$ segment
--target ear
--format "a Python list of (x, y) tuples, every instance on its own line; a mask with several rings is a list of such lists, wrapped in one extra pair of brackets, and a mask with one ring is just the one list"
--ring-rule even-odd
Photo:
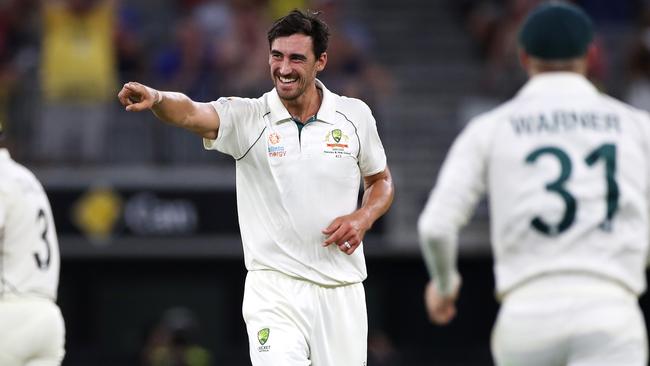
[(588, 47), (586, 55), (587, 60), (591, 61), (592, 60), (597, 60), (600, 56), (600, 50), (596, 42), (592, 42)]
[(327, 63), (327, 53), (325, 52), (323, 52), (319, 57), (316, 62), (316, 70), (317, 72), (321, 72), (325, 67)]
[(528, 71), (530, 60), (529, 56), (525, 51), (524, 49), (520, 47), (519, 49), (518, 56), (520, 64), (524, 70)]

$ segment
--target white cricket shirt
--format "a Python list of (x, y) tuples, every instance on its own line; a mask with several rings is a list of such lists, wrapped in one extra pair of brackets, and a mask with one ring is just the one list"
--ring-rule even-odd
[(60, 265), (59, 249), (55, 226), (49, 202), (42, 186), (31, 172), (11, 159), (7, 149), (0, 149), (0, 299), (6, 295), (33, 295), (56, 300)]
[(490, 204), (491, 238), (494, 255), (497, 291), (501, 294), (536, 276), (548, 273), (575, 272), (590, 273), (619, 282), (637, 294), (642, 293), (646, 287), (645, 272), (649, 241), (650, 181), (650, 118), (648, 114), (602, 94), (582, 76), (574, 73), (556, 72), (533, 77), (512, 100), (495, 109), (472, 120), (454, 143), (444, 163), (436, 186), (419, 221), (421, 237), (438, 240), (438, 259), (443, 277), (452, 278), (455, 270), (454, 256), (457, 230), (467, 222), (479, 198), (487, 190)]
[(282, 103), (275, 89), (256, 99), (222, 98), (212, 103), (221, 120), (217, 140), (204, 140), (204, 146), (230, 155), (236, 159), (236, 185), (239, 221), (244, 251), (245, 263), (248, 270), (275, 270), (285, 274), (324, 285), (338, 285), (361, 282), (367, 277), (362, 244), (351, 256), (341, 252), (336, 245), (322, 246), (326, 236), (321, 232), (337, 217), (356, 211), (361, 178), (382, 172), (386, 166), (386, 157), (370, 109), (361, 100), (339, 96), (329, 91), (317, 80), (317, 84), (323, 93), (322, 103), (314, 121), (305, 124), (301, 131)]

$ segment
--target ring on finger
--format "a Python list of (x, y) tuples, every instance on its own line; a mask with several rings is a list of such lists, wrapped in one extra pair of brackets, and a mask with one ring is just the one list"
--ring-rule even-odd
[(351, 245), (347, 240), (344, 244), (344, 245), (347, 249), (351, 249), (352, 246)]

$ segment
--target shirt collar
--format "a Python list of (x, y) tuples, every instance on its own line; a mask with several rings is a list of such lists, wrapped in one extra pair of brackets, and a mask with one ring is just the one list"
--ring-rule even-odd
[[(321, 105), (316, 115), (316, 120), (328, 123), (333, 123), (335, 118), (336, 110), (335, 95), (326, 88), (320, 80), (316, 79), (315, 81), (318, 88), (322, 90), (323, 98), (321, 102)], [(267, 101), (270, 111), (270, 121), (277, 124), (278, 123), (289, 121), (291, 120), (291, 116), (284, 105), (282, 103), (275, 87), (268, 95)]]
[(586, 93), (591, 94), (599, 94), (598, 90), (587, 78), (580, 74), (572, 72), (545, 72), (532, 77), (521, 89), (517, 94), (518, 97), (525, 97), (542, 94), (582, 94)]

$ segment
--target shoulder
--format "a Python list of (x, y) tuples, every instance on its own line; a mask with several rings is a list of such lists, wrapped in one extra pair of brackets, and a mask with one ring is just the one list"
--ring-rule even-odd
[(257, 98), (250, 98), (230, 96), (231, 97), (222, 97), (216, 100), (211, 102), (217, 108), (222, 106), (226, 107), (239, 108), (246, 108), (263, 109), (267, 104), (267, 93), (261, 97)]
[(222, 97), (210, 103), (217, 112), (221, 118), (226, 118), (225, 117), (237, 119), (253, 119), (260, 118), (269, 111), (266, 95), (259, 98), (227, 97)]
[(374, 123), (374, 117), (372, 116), (372, 112), (369, 106), (365, 102), (360, 99), (336, 95), (335, 94), (336, 102), (336, 113), (340, 115), (356, 126), (362, 126), (368, 123)]
[(365, 102), (360, 99), (333, 94), (336, 100), (337, 110), (341, 110), (350, 114), (371, 114), (370, 108)]
[(42, 186), (34, 174), (24, 166), (12, 160), (9, 160), (2, 163), (0, 168), (3, 172), (2, 177), (0, 177), (0, 193), (4, 194), (8, 194), (20, 191), (36, 189), (40, 191), (43, 190)]
[(508, 119), (512, 112), (516, 107), (517, 102), (513, 99), (505, 102), (491, 109), (476, 116), (469, 120), (466, 126), (466, 129), (478, 130), (485, 131), (490, 130), (501, 124), (501, 122)]
[(646, 146), (650, 146), (650, 114), (648, 111), (637, 108), (629, 104), (623, 102), (615, 98), (605, 94), (601, 94), (600, 99), (600, 105), (605, 107), (609, 113), (614, 113), (618, 118), (616, 119), (625, 132), (635, 140), (639, 141)]
[(606, 104), (611, 108), (627, 117), (630, 117), (635, 119), (642, 120), (646, 123), (650, 122), (650, 113), (644, 110), (635, 107), (606, 94), (601, 94), (600, 97), (605, 105)]

